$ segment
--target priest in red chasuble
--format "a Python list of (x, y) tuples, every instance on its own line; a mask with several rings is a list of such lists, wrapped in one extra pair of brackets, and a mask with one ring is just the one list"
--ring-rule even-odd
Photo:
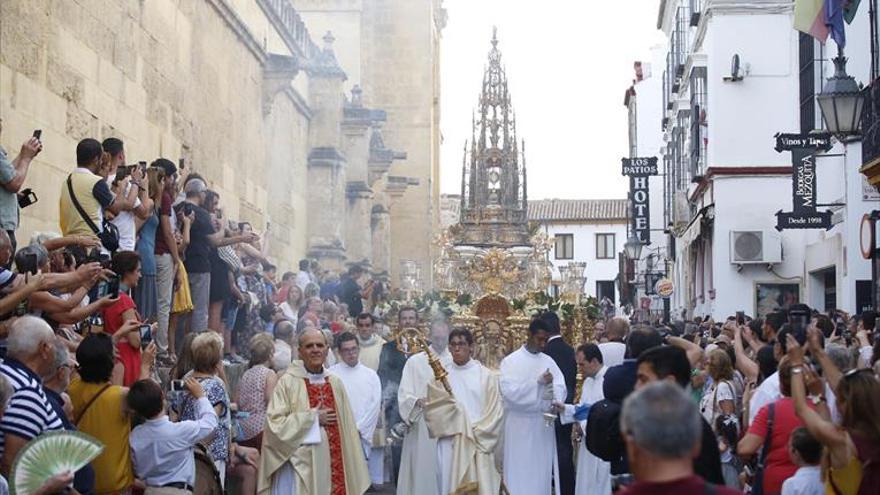
[(304, 332), (299, 339), (299, 354), (301, 361), (295, 361), (280, 375), (267, 409), (258, 484), (258, 495), (361, 495), (370, 487), (370, 480), (357, 426), (344, 386), (336, 376), (327, 374), (323, 366), (330, 346), (320, 331), (312, 329)]

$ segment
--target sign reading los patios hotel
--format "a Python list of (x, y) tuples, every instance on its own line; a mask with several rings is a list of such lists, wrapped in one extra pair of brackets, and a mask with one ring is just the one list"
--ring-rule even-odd
[(649, 176), (658, 175), (657, 157), (622, 158), (622, 175), (628, 176), (630, 180), (631, 224), (632, 233), (642, 244), (650, 244)]

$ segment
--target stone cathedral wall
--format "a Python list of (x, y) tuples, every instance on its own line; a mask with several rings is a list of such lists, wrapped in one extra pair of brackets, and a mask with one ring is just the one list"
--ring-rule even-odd
[[(219, 191), (226, 218), (249, 220), (259, 232), (271, 221), (271, 253), (282, 269), (292, 267), (306, 253), (306, 165), (309, 116), (306, 104), (280, 93), (264, 101), (263, 68), (267, 48), (279, 54), (285, 48), (254, 0), (1, 0), (0, 5), (0, 116), (4, 120), (0, 142), (13, 157), (33, 129), (42, 129), (44, 149), (32, 165), (25, 186), (33, 188), (40, 202), (22, 211), (22, 226), (17, 237), (25, 241), (33, 231), (58, 231), (58, 198), (63, 179), (75, 166), (75, 145), (83, 137), (119, 137), (125, 142), (127, 163), (164, 157), (176, 161), (184, 157), (187, 171), (197, 171), (206, 177), (211, 188)], [(304, 74), (299, 75), (294, 88), (307, 88)]]
[[(358, 83), (364, 90), (364, 105), (387, 111), (387, 121), (381, 126), (386, 144), (391, 148), (408, 153), (407, 159), (393, 162), (388, 175), (398, 184), (412, 178), (404, 190), (383, 202), (390, 212), (391, 248), (390, 258), (391, 280), (396, 286), (401, 259), (415, 260), (419, 263), (425, 283), (429, 283), (434, 250), (431, 239), (439, 231), (440, 199), (439, 189), (440, 99), (440, 41), (446, 15), (441, 0), (292, 0), (309, 26), (338, 33), (339, 62), (348, 75), (347, 87)], [(355, 55), (349, 56), (343, 47), (359, 45), (361, 50)]]

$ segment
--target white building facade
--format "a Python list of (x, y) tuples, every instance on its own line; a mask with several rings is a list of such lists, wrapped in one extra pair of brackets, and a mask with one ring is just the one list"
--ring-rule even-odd
[[(775, 134), (808, 132), (824, 128), (815, 97), (833, 70), (828, 55), (837, 52), (831, 41), (825, 46), (793, 29), (793, 2), (780, 0), (662, 0), (657, 23), (669, 39), (661, 81), (660, 122), (637, 122), (637, 136), (660, 132), (659, 148), (637, 150), (660, 158), (663, 202), (656, 211), (652, 203), (652, 218), (662, 217), (665, 263), (676, 288), (670, 300), (672, 319), (710, 315), (717, 320), (741, 311), (758, 316), (800, 301), (820, 311), (840, 309), (856, 314), (871, 306), (871, 263), (860, 254), (859, 231), (862, 216), (878, 207), (876, 194), (859, 171), (862, 163), (861, 142), (836, 143), (833, 149), (816, 157), (816, 202), (834, 213), (830, 230), (776, 230), (776, 211), (792, 212), (792, 153), (775, 151)], [(848, 28), (848, 72), (861, 82), (869, 83), (870, 52), (868, 10), (865, 5)], [(642, 271), (648, 254), (644, 250), (635, 271)], [(639, 106), (644, 101), (636, 83)]]
[(572, 262), (586, 262), (584, 294), (597, 298), (601, 302), (605, 297), (616, 306), (621, 302), (617, 279), (619, 268), (619, 254), (627, 238), (628, 202), (624, 199), (602, 200), (576, 200), (548, 199), (548, 200), (529, 200), (529, 220), (538, 223), (541, 229), (555, 244), (549, 255), (554, 268), (551, 295), (559, 295), (561, 284), (560, 268)]

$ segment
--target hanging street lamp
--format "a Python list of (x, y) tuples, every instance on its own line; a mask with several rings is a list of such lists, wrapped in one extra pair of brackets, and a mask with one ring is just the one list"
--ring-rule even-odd
[(816, 96), (825, 124), (826, 130), (842, 141), (846, 140), (860, 133), (861, 118), (865, 100), (858, 84), (853, 77), (846, 73), (846, 64), (847, 60), (843, 55), (843, 51), (839, 49), (838, 56), (833, 59), (835, 70), (834, 75), (828, 79), (820, 94)]

